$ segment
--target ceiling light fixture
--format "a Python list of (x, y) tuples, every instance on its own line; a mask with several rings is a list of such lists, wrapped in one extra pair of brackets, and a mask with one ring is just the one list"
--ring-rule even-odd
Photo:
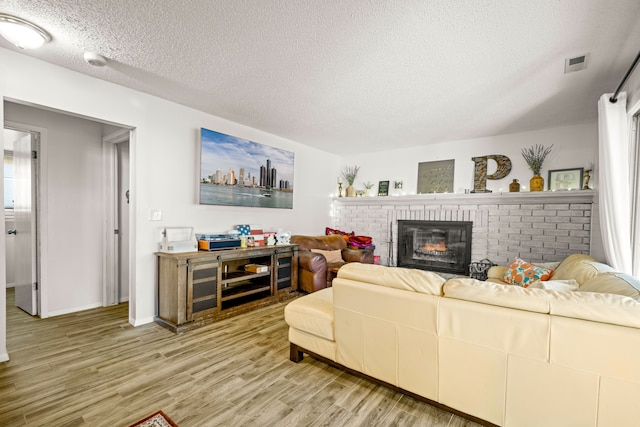
[(7, 40), (16, 46), (21, 49), (35, 49), (50, 41), (51, 37), (45, 30), (23, 19), (10, 15), (0, 13), (0, 34)]

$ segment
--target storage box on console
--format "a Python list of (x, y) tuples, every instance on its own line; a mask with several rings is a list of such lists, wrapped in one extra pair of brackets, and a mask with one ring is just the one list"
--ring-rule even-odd
[(216, 235), (198, 235), (198, 246), (199, 250), (208, 251), (223, 249), (228, 249), (242, 246), (241, 245), (240, 237), (224, 234), (218, 234)]

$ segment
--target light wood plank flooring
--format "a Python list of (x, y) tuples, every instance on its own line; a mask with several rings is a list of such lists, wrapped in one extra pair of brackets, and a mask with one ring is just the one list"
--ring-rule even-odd
[(7, 290), (7, 344), (11, 360), (0, 364), (0, 426), (126, 426), (160, 409), (182, 427), (207, 426), (430, 426), (444, 427), (479, 426), (474, 423), (403, 395), (341, 371), (309, 357), (297, 364), (290, 361), (286, 325), (283, 319), (284, 302), (176, 336), (155, 323), (133, 328), (127, 322), (127, 304), (45, 319), (33, 318), (15, 307), (13, 290)]

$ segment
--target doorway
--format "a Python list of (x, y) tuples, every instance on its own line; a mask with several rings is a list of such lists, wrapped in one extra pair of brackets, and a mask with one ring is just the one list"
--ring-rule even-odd
[[(104, 195), (107, 182), (105, 178), (103, 140), (105, 136), (115, 132), (120, 132), (129, 136), (131, 128), (65, 112), (4, 100), (5, 125), (24, 125), (26, 129), (41, 128), (40, 163), (41, 180), (39, 186), (40, 198), (38, 208), (39, 255), (36, 262), (39, 267), (40, 317), (45, 318), (107, 305), (103, 296), (105, 261), (105, 212), (114, 210), (114, 200), (106, 200)], [(119, 280), (118, 297), (115, 304), (128, 300), (130, 280)], [(118, 262), (121, 267), (134, 264), (128, 259)], [(119, 246), (128, 248), (131, 243), (120, 239)], [(128, 176), (130, 169), (128, 165), (121, 172)], [(124, 272), (118, 274), (128, 278), (129, 274)]]
[(5, 195), (4, 199), (6, 239), (5, 248), (7, 271), (7, 283), (14, 287), (16, 306), (32, 316), (39, 314), (38, 265), (37, 220), (38, 180), (39, 172), (37, 152), (40, 135), (37, 131), (15, 127), (8, 126), (4, 128), (4, 181)]
[(115, 305), (129, 300), (130, 275), (129, 262), (129, 210), (131, 193), (129, 187), (130, 162), (129, 161), (130, 131), (123, 128), (109, 134), (103, 138), (103, 145), (105, 176), (105, 206), (112, 207), (106, 212), (105, 245), (105, 262), (103, 306)]

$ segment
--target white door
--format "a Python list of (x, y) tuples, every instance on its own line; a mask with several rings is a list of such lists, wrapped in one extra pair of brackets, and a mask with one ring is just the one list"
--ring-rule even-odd
[(103, 154), (105, 177), (105, 190), (104, 194), (105, 218), (104, 240), (103, 301), (104, 306), (115, 305), (129, 299), (129, 191), (129, 153), (130, 129), (123, 128), (103, 137)]
[(118, 294), (119, 299), (118, 303), (129, 299), (129, 289), (130, 285), (129, 278), (129, 202), (130, 195), (129, 172), (129, 141), (116, 144), (117, 152), (118, 174), (118, 187), (117, 192), (118, 200), (117, 204), (118, 210), (118, 215), (117, 228), (119, 231), (118, 236), (118, 246), (119, 290)]
[(32, 156), (33, 149), (32, 134), (28, 134), (14, 142), (14, 199), (15, 233), (15, 296), (16, 306), (33, 315), (38, 314), (37, 293), (37, 275), (36, 212), (35, 208), (36, 194), (35, 164), (37, 156)]

